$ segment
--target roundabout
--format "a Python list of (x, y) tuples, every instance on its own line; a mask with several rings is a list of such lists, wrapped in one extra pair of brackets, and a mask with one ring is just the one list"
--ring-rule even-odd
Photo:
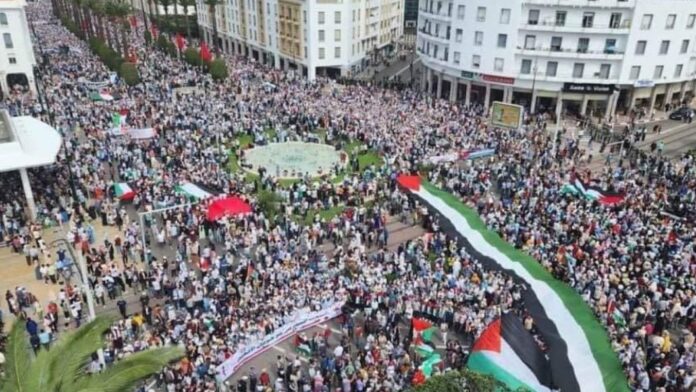
[(246, 170), (256, 174), (263, 172), (271, 176), (281, 179), (291, 179), (305, 177), (318, 177), (335, 172), (346, 164), (348, 160), (348, 156), (345, 152), (336, 150), (333, 146), (325, 144), (301, 142), (284, 142), (258, 146), (245, 150), (241, 166)]

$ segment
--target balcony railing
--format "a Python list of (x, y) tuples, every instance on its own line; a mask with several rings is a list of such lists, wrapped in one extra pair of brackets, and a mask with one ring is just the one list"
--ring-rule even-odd
[(603, 56), (618, 55), (623, 55), (625, 52), (621, 50), (613, 49), (608, 48), (603, 50), (590, 50), (586, 48), (576, 48), (576, 49), (552, 47), (543, 47), (539, 46), (533, 47), (525, 47), (517, 46), (518, 51), (525, 53), (529, 52), (533, 53), (538, 52), (539, 54), (544, 53), (555, 53), (572, 55), (575, 54), (579, 56), (582, 55), (599, 55)]
[(581, 0), (522, 0), (523, 5), (542, 6), (562, 6), (566, 7), (589, 8), (615, 9), (624, 8), (631, 8), (635, 6), (635, 0), (625, 0), (603, 1)]
[(524, 24), (524, 28), (529, 29), (555, 30), (574, 29), (582, 29), (586, 31), (594, 29), (599, 30), (616, 30), (617, 32), (630, 29), (631, 25), (631, 20), (627, 19), (617, 23), (604, 24), (592, 23), (585, 23), (577, 24), (561, 23), (554, 20), (540, 20), (536, 21), (532, 20), (528, 20), (526, 24)]

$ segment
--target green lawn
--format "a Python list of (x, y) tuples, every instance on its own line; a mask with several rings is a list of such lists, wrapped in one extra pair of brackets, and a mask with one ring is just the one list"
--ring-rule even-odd
[(324, 220), (328, 221), (337, 216), (341, 214), (345, 211), (347, 207), (343, 206), (337, 206), (327, 209), (315, 209), (309, 210), (305, 218), (299, 215), (295, 215), (296, 220), (307, 225), (311, 224), (317, 214)]

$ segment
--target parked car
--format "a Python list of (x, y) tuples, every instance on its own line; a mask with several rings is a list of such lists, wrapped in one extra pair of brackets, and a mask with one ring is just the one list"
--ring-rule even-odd
[(693, 110), (692, 108), (686, 107), (681, 107), (669, 114), (669, 119), (673, 120), (677, 120), (680, 121), (691, 116), (692, 116)]

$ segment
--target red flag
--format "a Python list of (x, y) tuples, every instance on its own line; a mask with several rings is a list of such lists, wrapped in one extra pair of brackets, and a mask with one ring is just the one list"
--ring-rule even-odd
[(179, 50), (180, 52), (184, 48), (186, 44), (185, 40), (181, 34), (179, 33), (177, 33), (175, 39), (175, 43)]
[(130, 23), (133, 28), (137, 27), (137, 19), (135, 15), (131, 15), (130, 18)]
[(203, 41), (200, 46), (200, 55), (202, 60), (206, 62), (208, 62), (212, 60), (212, 54), (206, 43)]

